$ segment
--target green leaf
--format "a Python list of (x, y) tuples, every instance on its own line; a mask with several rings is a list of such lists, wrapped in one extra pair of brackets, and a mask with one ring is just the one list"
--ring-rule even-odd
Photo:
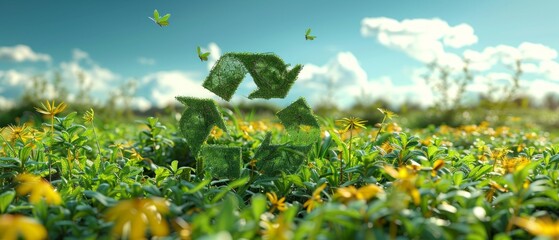
[(202, 53), (200, 47), (197, 48), (198, 53), (198, 57), (199, 57), (201, 61), (207, 61), (208, 59), (209, 54), (210, 56), (210, 52)]
[(310, 35), (311, 31), (311, 30), (312, 29), (308, 28), (305, 34), (305, 39), (308, 40), (313, 40), (317, 37), (316, 36), (312, 36)]
[(155, 9), (153, 15), (155, 21), (158, 22), (160, 18), (159, 15), (158, 11), (156, 10), (158, 9)]
[(209, 184), (211, 182), (211, 178), (207, 178), (205, 179), (197, 185), (190, 189), (187, 189), (184, 193), (191, 194), (195, 193), (199, 191)]
[(260, 194), (257, 194), (253, 196), (251, 201), (251, 205), (253, 217), (256, 220), (260, 219), (261, 214), (265, 212), (266, 210), (266, 198), (264, 195)]
[(176, 173), (178, 169), (178, 162), (179, 161), (175, 160), (171, 162), (171, 169), (173, 173)]
[(7, 191), (1, 194), (0, 195), (0, 213), (5, 213), (5, 212), (7, 208), (11, 203), (15, 196), (15, 191)]
[(168, 19), (170, 18), (170, 14), (167, 14), (160, 18), (160, 16), (156, 8), (154, 11), (153, 18), (149, 17), (147, 18), (149, 18), (161, 27), (170, 25), (169, 24)]
[(190, 97), (182, 97), (180, 96), (175, 98), (187, 107), (182, 114), (179, 124), (180, 131), (185, 138), (193, 154), (197, 155), (202, 145), (206, 140), (214, 126), (216, 126), (227, 132), (227, 130), (221, 114), (218, 109), (216, 102), (210, 99), (201, 99)]
[(165, 15), (158, 20), (160, 21), (168, 21), (169, 17), (170, 19), (171, 14), (167, 14)]
[(82, 193), (87, 197), (94, 198), (104, 206), (107, 207), (109, 207), (115, 204), (116, 202), (116, 200), (112, 198), (106, 196), (99, 192), (88, 190), (86, 190)]
[(228, 188), (231, 190), (245, 185), (249, 182), (250, 178), (248, 177), (243, 177), (245, 178), (238, 179), (234, 181), (229, 184), (228, 183)]
[(243, 79), (248, 72), (250, 74), (258, 88), (249, 95), (249, 99), (258, 98), (270, 99), (271, 98), (284, 98), (295, 81), (302, 68), (301, 64), (288, 71), (286, 64), (277, 55), (268, 53), (261, 54), (257, 53), (227, 53), (218, 60), (210, 72), (210, 73), (202, 85), (207, 89), (211, 91), (225, 100), (229, 101)]
[(292, 141), (294, 145), (309, 145), (314, 143), (320, 139), (320, 127), (316, 118), (313, 114), (312, 110), (303, 98), (299, 98), (299, 99), (288, 106), (276, 114), (281, 121), (290, 136)]
[(222, 189), (218, 194), (216, 194), (212, 200), (212, 203), (215, 203), (222, 199), (226, 194), (231, 192), (234, 189), (245, 185), (249, 182), (250, 178), (249, 177), (245, 177), (236, 180), (227, 185), (227, 187), (223, 188)]
[(214, 227), (219, 231), (224, 231), (228, 232), (232, 231), (235, 226), (237, 221), (238, 221), (235, 215), (235, 211), (238, 207), (238, 202), (236, 198), (229, 194), (222, 203), (219, 215), (216, 219)]

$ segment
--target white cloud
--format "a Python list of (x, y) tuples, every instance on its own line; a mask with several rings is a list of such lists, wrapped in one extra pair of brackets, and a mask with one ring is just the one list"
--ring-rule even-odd
[(0, 60), (4, 59), (17, 62), (21, 62), (28, 61), (35, 62), (39, 61), (50, 62), (51, 58), (49, 55), (41, 53), (37, 53), (32, 50), (29, 46), (23, 45), (17, 45), (12, 47), (0, 47)]
[(12, 99), (8, 99), (1, 96), (0, 97), (0, 109), (9, 109), (15, 106), (16, 104), (16, 102)]
[(73, 49), (73, 57), (71, 61), (63, 62), (60, 63), (60, 72), (61, 76), (71, 93), (75, 92), (81, 84), (86, 87), (99, 99), (105, 99), (109, 90), (115, 87), (115, 84), (121, 77), (109, 69), (101, 66), (91, 59), (90, 55), (85, 51), (78, 49)]
[(358, 62), (354, 55), (350, 52), (339, 52), (335, 58), (323, 66), (318, 66), (311, 64), (306, 64), (303, 68), (289, 95), (307, 96), (309, 103), (315, 104), (326, 99), (335, 101), (338, 105), (346, 107), (350, 105), (353, 101), (360, 93), (360, 91), (356, 91), (355, 86), (360, 86), (367, 81), (367, 75)]
[[(33, 78), (41, 78), (49, 74), (38, 75), (31, 71), (20, 71), (12, 69), (5, 71), (0, 71), (0, 96), (5, 100), (0, 100), (4, 104), (9, 104), (5, 106), (12, 106), (16, 101), (20, 100), (23, 95), (27, 89), (33, 87)], [(52, 98), (55, 94), (55, 90), (52, 84), (48, 83), (40, 87), (40, 90), (36, 89), (33, 90), (40, 91), (41, 96), (36, 96), (40, 98), (41, 97)]]
[(518, 49), (522, 60), (528, 60), (543, 61), (555, 59), (557, 56), (557, 52), (556, 50), (544, 45), (527, 42), (524, 42), (519, 45)]
[(493, 47), (487, 47), (480, 52), (473, 50), (466, 50), (463, 54), (465, 58), (470, 60), (470, 69), (477, 71), (493, 71), (501, 64), (505, 67), (513, 70), (517, 60), (520, 61), (523, 73), (536, 74), (552, 80), (559, 80), (559, 64), (553, 59), (557, 59), (557, 51), (545, 45), (527, 42), (523, 42), (517, 47), (505, 45), (500, 45)]
[(29, 79), (30, 77), (29, 75), (22, 72), (19, 72), (15, 70), (11, 69), (10, 70), (4, 71), (0, 71), (0, 83), (1, 81), (3, 86), (9, 85), (8, 86), (24, 85), (30, 83)]
[(213, 42), (209, 43), (207, 50), (206, 48), (201, 48), (202, 52), (210, 52), (210, 54), (208, 58), (207, 65), (208, 70), (211, 70), (214, 65), (221, 56), (221, 50), (217, 44)]
[(552, 80), (559, 80), (559, 63), (558, 63), (555, 61), (542, 61), (539, 65), (540, 72), (544, 74), (547, 77)]
[(132, 108), (137, 109), (141, 111), (145, 111), (149, 109), (152, 105), (151, 102), (144, 97), (134, 97), (132, 100)]
[(89, 54), (86, 52), (80, 49), (76, 49), (78, 48), (74, 49), (73, 50), (72, 52), (73, 60), (78, 61), (82, 60), (83, 59), (90, 59)]
[[(141, 78), (138, 88), (138, 94), (144, 97), (148, 101), (159, 107), (164, 107), (171, 103), (176, 103), (175, 96), (188, 96), (202, 98), (211, 98), (215, 96), (214, 94), (202, 87), (202, 83), (196, 75), (192, 73), (181, 71), (163, 71), (149, 74)], [(136, 104), (142, 104), (147, 105), (147, 102), (140, 99), (138, 99)]]
[(445, 57), (445, 47), (460, 48), (474, 44), (479, 41), (472, 27), (466, 24), (460, 24), (456, 26), (451, 26), (445, 21), (438, 19), (407, 19), (402, 21), (398, 21), (394, 19), (381, 17), (382, 18), (366, 18), (362, 20), (361, 27), (361, 32), (364, 37), (375, 37), (382, 45), (403, 51), (411, 57), (424, 63), (428, 63), (436, 61), (440, 58)]
[(461, 48), (465, 46), (469, 46), (473, 44), (477, 43), (478, 39), (474, 33), (474, 29), (470, 25), (466, 24), (460, 24), (454, 27), (449, 27), (446, 33), (443, 37), (443, 41), (444, 45), (449, 46), (455, 48)]
[(344, 108), (349, 107), (354, 104), (357, 99), (364, 99), (370, 101), (381, 99), (385, 100), (394, 105), (398, 105), (408, 101), (414, 101), (426, 106), (433, 102), (431, 91), (421, 78), (414, 79), (412, 84), (406, 85), (395, 85), (390, 77), (383, 76), (372, 79), (368, 78), (367, 74), (351, 52), (340, 52), (331, 60), (323, 66), (319, 66), (312, 64), (306, 64), (300, 74), (289, 96), (306, 96), (308, 102), (312, 105), (318, 104), (328, 99), (333, 101), (337, 105)]
[(142, 65), (144, 65), (151, 66), (156, 64), (156, 63), (155, 59), (143, 57), (139, 57), (137, 60), (138, 63)]
[(541, 104), (546, 96), (550, 94), (559, 95), (559, 83), (555, 82), (546, 81), (546, 80), (537, 79), (537, 80), (532, 81), (528, 87), (527, 85), (527, 90), (526, 92), (534, 99), (537, 104)]

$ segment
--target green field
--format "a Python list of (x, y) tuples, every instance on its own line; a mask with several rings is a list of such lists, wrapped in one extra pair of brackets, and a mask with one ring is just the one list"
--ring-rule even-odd
[[(29, 122), (2, 128), (0, 155), (1, 166), (0, 229), (5, 238), (20, 228), (25, 238), (73, 239), (138, 238), (156, 236), (160, 239), (483, 239), (529, 239), (538, 236), (557, 238), (557, 214), (559, 207), (559, 147), (546, 132), (517, 118), (509, 119), (509, 126), (499, 126), (485, 122), (475, 125), (429, 127), (421, 129), (407, 129), (397, 124), (403, 117), (394, 116), (388, 111), (370, 111), (379, 118), (386, 117), (382, 124), (365, 123), (356, 118), (334, 119), (314, 117), (319, 126), (299, 125), (294, 128), (290, 120), (271, 118), (253, 120), (219, 107), (225, 130), (211, 125), (208, 137), (198, 147), (187, 141), (199, 130), (182, 129), (178, 120), (169, 118), (163, 123), (152, 117), (130, 122), (97, 119), (93, 111), (69, 113), (56, 103), (39, 104), (43, 122)], [(198, 156), (193, 154), (195, 147), (200, 148)], [(309, 137), (309, 131), (318, 135)]]

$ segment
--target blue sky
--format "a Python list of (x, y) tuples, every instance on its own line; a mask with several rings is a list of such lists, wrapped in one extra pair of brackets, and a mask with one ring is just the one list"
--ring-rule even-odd
[[(383, 98), (395, 104), (405, 101), (414, 101), (426, 106), (437, 100), (437, 95), (419, 77), (429, 61), (437, 60), (459, 70), (457, 59), (466, 56), (478, 59), (479, 77), (469, 89), (471, 93), (484, 92), (488, 81), (502, 82), (506, 78), (508, 58), (526, 58), (526, 76), (523, 83), (527, 93), (539, 95), (538, 88), (550, 92), (559, 91), (559, 65), (556, 61), (559, 35), (554, 22), (559, 3), (551, 0), (536, 2), (495, 0), (451, 1), (293, 1), (232, 0), (210, 1), (168, 1), (162, 0), (142, 1), (50, 1), (32, 0), (24, 1), (0, 0), (0, 9), (4, 10), (0, 19), (0, 106), (9, 106), (25, 88), (30, 76), (43, 73), (61, 72), (71, 89), (76, 86), (75, 72), (84, 72), (92, 83), (94, 96), (100, 102), (119, 85), (132, 79), (138, 86), (135, 104), (140, 107), (170, 103), (175, 95), (189, 95), (201, 97), (214, 97), (200, 87), (211, 66), (198, 60), (195, 50), (197, 46), (211, 50), (214, 60), (220, 52), (275, 52), (288, 63), (306, 65), (287, 100), (274, 102), (281, 104), (294, 100), (300, 95), (304, 96), (313, 104), (323, 101), (326, 94), (341, 106), (350, 106), (355, 98), (364, 95), (372, 99)], [(162, 14), (171, 13), (170, 26), (161, 28), (148, 19), (156, 8)], [(243, 83), (234, 101), (248, 101), (246, 96), (255, 88), (248, 78)], [(318, 38), (313, 41), (304, 41), (304, 31), (310, 27)], [(334, 89), (325, 87), (330, 82)]]

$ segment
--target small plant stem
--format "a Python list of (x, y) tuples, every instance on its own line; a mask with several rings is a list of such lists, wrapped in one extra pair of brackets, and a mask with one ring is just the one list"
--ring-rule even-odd
[(343, 181), (343, 159), (344, 158), (340, 159), (340, 174), (339, 181), (338, 185), (341, 185)]
[(386, 114), (385, 114), (382, 121), (378, 131), (377, 132), (377, 133), (373, 142), (376, 142), (381, 132), (383, 127), (384, 127), (384, 123), (386, 119)]
[(101, 153), (101, 151), (98, 137), (97, 136), (94, 124), (93, 123), (92, 121), (91, 123), (92, 127), (94, 136), (96, 141), (96, 144), (98, 151), (99, 156)]
[[(352, 135), (353, 137), (352, 132), (354, 131), (350, 130), (350, 135), (348, 151), (349, 152), (348, 155), (348, 167), (352, 167), (353, 166), (352, 161)], [(350, 181), (351, 179), (351, 174), (350, 172), (349, 179)]]
[(390, 232), (390, 239), (395, 240), (396, 238), (397, 232), (397, 228), (396, 221), (397, 220), (393, 219), (392, 220), (390, 223), (389, 234)]
[[(510, 233), (510, 232), (512, 229), (513, 225), (513, 221), (516, 216), (517, 213), (519, 209), (520, 203), (517, 203), (514, 208), (512, 214), (512, 215), (508, 222), (506, 229), (506, 233)], [(519, 201), (521, 201), (520, 199)]]
[(52, 162), (51, 158), (52, 152), (52, 148), (54, 140), (54, 115), (51, 115), (51, 131), (50, 135), (51, 140), (49, 148), (49, 153), (47, 161), (48, 161), (49, 175), (49, 182), (52, 182)]
[(70, 164), (72, 164), (70, 159), (71, 158), (67, 157), (68, 171), (68, 181), (71, 177), (72, 165)]

